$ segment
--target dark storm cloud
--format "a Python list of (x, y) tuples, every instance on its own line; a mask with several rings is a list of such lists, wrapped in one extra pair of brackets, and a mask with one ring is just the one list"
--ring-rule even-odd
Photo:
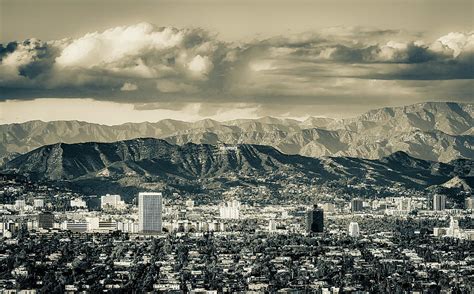
[[(345, 101), (363, 96), (367, 103), (379, 96), (404, 96), (415, 95), (414, 85), (403, 85), (397, 81), (425, 81), (473, 79), (474, 33), (451, 33), (434, 40), (419, 40), (414, 37), (407, 37), (398, 30), (374, 30), (359, 28), (338, 28), (240, 43), (221, 42), (216, 36), (201, 29), (180, 29), (168, 27), (158, 27), (145, 23), (135, 25), (114, 28), (101, 32), (89, 33), (80, 38), (44, 42), (33, 39), (22, 42), (12, 42), (0, 46), (0, 97), (4, 99), (47, 97), (89, 97), (99, 100), (109, 100), (119, 102), (143, 103), (139, 108), (161, 106), (169, 104), (184, 105), (189, 102), (225, 103), (286, 103), (313, 104), (318, 98), (320, 102), (337, 101), (336, 97), (343, 97)], [(383, 85), (383, 92), (373, 80), (379, 80)]]
[(0, 62), (3, 58), (3, 57), (15, 51), (18, 45), (18, 43), (16, 42), (11, 42), (5, 45), (1, 44), (0, 45)]
[[(360, 48), (337, 44), (330, 46), (322, 46), (308, 49), (306, 48), (301, 48), (294, 53), (295, 56), (311, 58), (319, 58), (334, 62), (349, 63), (420, 63), (432, 61), (448, 59), (449, 57), (434, 52), (423, 46), (419, 46), (412, 43), (408, 43), (405, 48), (396, 50), (395, 48), (387, 49), (378, 45), (374, 45)], [(393, 50), (390, 56), (383, 56), (384, 51)]]

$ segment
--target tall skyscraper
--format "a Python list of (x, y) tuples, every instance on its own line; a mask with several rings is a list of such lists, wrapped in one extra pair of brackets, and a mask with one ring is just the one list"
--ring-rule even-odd
[(54, 215), (50, 212), (43, 212), (38, 215), (38, 226), (39, 228), (48, 229), (53, 228), (54, 224)]
[(441, 195), (437, 194), (433, 196), (433, 210), (438, 211), (444, 210), (446, 206), (446, 197), (445, 195)]
[(358, 212), (363, 210), (363, 201), (360, 199), (356, 198), (351, 200), (351, 211), (354, 212)]
[(324, 228), (324, 213), (322, 209), (317, 207), (317, 205), (314, 205), (312, 209), (307, 211), (306, 222), (306, 228), (308, 233), (322, 233)]
[(349, 225), (349, 230), (348, 228), (349, 234), (352, 237), (358, 237), (359, 235), (359, 226), (357, 222), (351, 222)]
[(458, 237), (460, 233), (460, 229), (458, 220), (451, 216), (450, 220), (450, 224), (448, 228), (446, 230), (446, 235), (450, 237)]
[(139, 233), (157, 233), (161, 232), (162, 228), (162, 193), (152, 192), (140, 192), (138, 197), (139, 219)]
[(465, 198), (465, 209), (474, 209), (474, 196), (470, 196), (470, 197)]
[(276, 221), (274, 219), (270, 219), (269, 222), (268, 227), (268, 231), (271, 232), (272, 232), (276, 231), (276, 227), (277, 225)]

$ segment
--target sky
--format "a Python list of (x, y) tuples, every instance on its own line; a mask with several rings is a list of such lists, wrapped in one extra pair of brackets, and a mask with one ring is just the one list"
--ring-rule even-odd
[(222, 120), (271, 116), (303, 119), (309, 116), (350, 117), (375, 108), (405, 105), (428, 101), (472, 102), (474, 70), (473, 1), (404, 0), (351, 1), (253, 0), (204, 0), (147, 1), (99, 0), (0, 0), (0, 124), (35, 120), (80, 120), (106, 124), (159, 120), (169, 118), (191, 121), (207, 118)]

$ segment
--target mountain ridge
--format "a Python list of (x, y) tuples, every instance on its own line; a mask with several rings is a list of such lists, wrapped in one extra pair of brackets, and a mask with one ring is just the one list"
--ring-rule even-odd
[(5, 171), (20, 174), (27, 174), (37, 179), (58, 181), (70, 181), (105, 178), (112, 181), (123, 181), (127, 179), (140, 179), (144, 177), (165, 182), (178, 180), (186, 182), (206, 180), (216, 181), (220, 178), (249, 177), (265, 176), (274, 177), (286, 177), (301, 176), (321, 182), (349, 180), (363, 184), (388, 186), (399, 184), (410, 188), (423, 189), (430, 186), (444, 183), (456, 176), (465, 177), (474, 177), (471, 159), (449, 164), (414, 158), (404, 152), (397, 152), (378, 160), (374, 160), (349, 157), (331, 157), (315, 158), (285, 154), (270, 146), (244, 144), (231, 146), (222, 144), (216, 145), (188, 143), (184, 145), (173, 145), (164, 140), (149, 138), (141, 138), (110, 143), (93, 142), (72, 144), (60, 143), (41, 147), (20, 156), (8, 162)]
[(188, 122), (166, 119), (155, 122), (132, 123), (110, 126), (78, 121), (65, 121), (43, 122), (37, 120), (23, 123), (0, 125), (0, 161), (6, 162), (17, 154), (25, 153), (41, 146), (62, 142), (67, 143), (94, 142), (109, 142), (146, 137), (164, 139), (173, 144), (184, 144), (189, 142), (214, 144), (218, 143), (239, 144), (244, 143), (270, 145), (285, 153), (315, 157), (328, 156), (347, 156), (377, 159), (400, 150), (423, 159), (448, 162), (457, 158), (474, 158), (474, 130), (472, 118), (474, 111), (474, 104), (447, 102), (431, 102), (398, 107), (389, 107), (372, 110), (354, 118), (338, 119), (311, 117), (303, 121), (267, 117), (219, 122), (207, 119), (196, 122)]

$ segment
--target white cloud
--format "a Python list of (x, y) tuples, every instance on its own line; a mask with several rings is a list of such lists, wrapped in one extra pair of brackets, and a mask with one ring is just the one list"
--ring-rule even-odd
[(121, 88), (120, 90), (123, 91), (134, 91), (138, 89), (138, 86), (136, 84), (128, 82), (125, 82)]
[(430, 46), (430, 49), (438, 52), (446, 52), (447, 50), (451, 51), (454, 58), (458, 57), (461, 53), (466, 52), (470, 52), (474, 51), (474, 32), (466, 33), (468, 34), (457, 32), (453, 32), (441, 37), (435, 42)]
[(146, 23), (141, 23), (133, 26), (125, 26), (113, 28), (100, 33), (96, 32), (87, 34), (83, 37), (73, 41), (72, 43), (65, 47), (60, 56), (56, 59), (56, 63), (61, 66), (75, 66), (89, 68), (96, 66), (104, 65), (120, 61), (126, 58), (130, 58), (140, 56), (154, 50), (159, 51), (175, 47), (182, 43), (184, 36), (187, 32), (168, 27), (164, 28), (157, 28), (150, 24)]
[(195, 74), (199, 76), (206, 75), (212, 68), (212, 63), (207, 56), (202, 57), (201, 55), (196, 55), (188, 64), (188, 68)]
[[(101, 32), (91, 32), (79, 38), (44, 42), (32, 40), (0, 47), (0, 97), (4, 99), (19, 97), (33, 98), (38, 96), (67, 97), (80, 95), (97, 99), (136, 103), (163, 102), (193, 103), (197, 101), (214, 102), (219, 101), (276, 103), (285, 99), (306, 99), (305, 103), (311, 104), (313, 99), (333, 99), (326, 97), (349, 96), (356, 98), (373, 95), (382, 95), (377, 87), (380, 83), (366, 83), (367, 80), (424, 80), (433, 81), (472, 78), (472, 54), (474, 50), (473, 33), (451, 33), (434, 40), (418, 40), (402, 37), (395, 31), (372, 30), (357, 28), (339, 28), (278, 37), (241, 43), (221, 42), (216, 37), (201, 29), (180, 29), (169, 27), (160, 28), (147, 23), (112, 28)], [(461, 93), (468, 93), (466, 89), (454, 89)], [(354, 79), (361, 87), (354, 89)], [(400, 93), (407, 94), (401, 88)]]
[(219, 42), (200, 29), (178, 29), (171, 27), (164, 27), (160, 28), (147, 23), (141, 23), (136, 25), (117, 27), (101, 32), (90, 33), (67, 44), (55, 60), (55, 64), (58, 70), (86, 70), (92, 73), (97, 72), (102, 72), (114, 77), (133, 77), (139, 79), (162, 78), (179, 76), (183, 79), (205, 79), (207, 74), (213, 69), (212, 56), (219, 47)]
[(254, 71), (265, 71), (274, 69), (277, 67), (274, 67), (271, 61), (258, 61), (250, 64), (250, 68)]

